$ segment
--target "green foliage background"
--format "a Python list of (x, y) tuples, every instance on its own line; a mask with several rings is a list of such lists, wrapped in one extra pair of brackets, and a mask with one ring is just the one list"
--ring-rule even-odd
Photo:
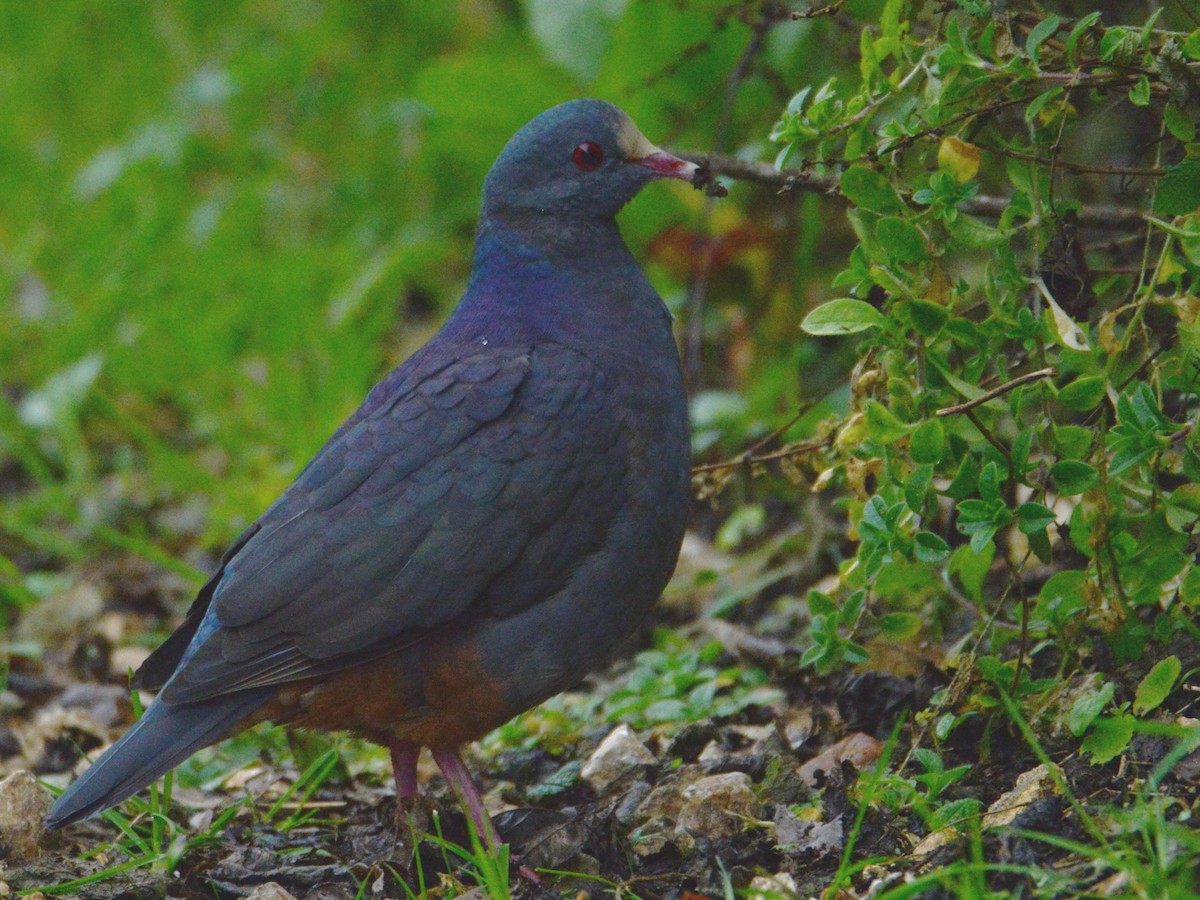
[[(0, 3), (0, 616), (7, 621), (116, 548), (193, 578), (284, 486), (375, 380), (420, 344), (451, 309), (466, 280), (481, 179), (505, 140), (537, 111), (574, 96), (601, 96), (625, 107), (652, 141), (715, 155), (713, 168), (742, 180), (718, 203), (682, 186), (655, 186), (621, 215), (624, 233), (677, 317), (692, 389), (700, 529), (724, 549), (762, 559), (776, 614), (803, 618), (803, 664), (829, 678), (895, 647), (947, 670), (954, 679), (917, 717), (911, 741), (924, 775), (888, 787), (930, 830), (978, 808), (933, 809), (932, 796), (964, 774), (927, 750), (987, 754), (995, 741), (1039, 735), (1057, 759), (1080, 753), (1097, 766), (1120, 756), (1139, 731), (1170, 735), (1181, 756), (1198, 742), (1183, 690), (1198, 664), (1196, 529), (1200, 516), (1200, 450), (1195, 429), (1200, 391), (1200, 14), (1185, 0), (1150, 9), (1140, 3), (851, 0), (814, 15), (767, 2), (607, 2), (215, 3)], [(718, 671), (703, 654), (669, 646), (639, 660), (638, 681), (609, 705), (640, 724), (697, 718), (723, 687), (742, 691), (725, 709), (778, 697), (753, 673)], [(1136, 851), (1126, 865), (1145, 895), (1187, 882), (1178, 847), (1200, 848), (1169, 829), (1156, 809), (1135, 828), (1177, 850)], [(1165, 770), (1122, 799), (1145, 812)], [(744, 618), (745, 594), (725, 599), (718, 614)], [(814, 526), (814, 493), (834, 531)], [(1099, 825), (1088, 836), (1111, 851)], [(808, 555), (805, 532), (824, 541)]]
[[(709, 142), (724, 74), (740, 51), (747, 27), (735, 16), (690, 11), (659, 3), (617, 4), (580, 33), (553, 11), (555, 4), (301, 3), (71, 3), (3, 5), (0, 99), (0, 292), (0, 357), (7, 394), (0, 419), (9, 485), (1, 523), (11, 541), (45, 551), (44, 563), (81, 550), (100, 523), (159, 542), (170, 537), (122, 516), (122, 492), (185, 493), (211, 504), (208, 541), (226, 540), (270, 501), (379, 376), (419, 344), (455, 303), (469, 270), (471, 236), (483, 174), (508, 137), (537, 112), (571, 97), (592, 94), (619, 101), (656, 140), (700, 148)], [(624, 216), (624, 231), (641, 256), (666, 225), (693, 217), (698, 198), (660, 188)], [(767, 89), (751, 89), (731, 131), (762, 138), (777, 109)], [(797, 36), (773, 51), (781, 63), (797, 66), (811, 37)], [(654, 274), (668, 297), (681, 287), (659, 268)], [(31, 413), (30, 391), (49, 405)], [(704, 51), (680, 62), (681, 52), (694, 44)]]

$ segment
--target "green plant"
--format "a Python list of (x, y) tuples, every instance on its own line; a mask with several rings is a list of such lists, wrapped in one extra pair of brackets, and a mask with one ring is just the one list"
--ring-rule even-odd
[(673, 722), (688, 722), (706, 718), (719, 718), (733, 715), (749, 706), (774, 704), (782, 697), (779, 690), (766, 684), (767, 678), (761, 669), (738, 666), (719, 667), (715, 664), (725, 651), (719, 642), (712, 641), (699, 648), (691, 646), (668, 631), (657, 634), (658, 649), (641, 652), (634, 658), (634, 666), (624, 677), (620, 686), (603, 699), (601, 710), (608, 721), (625, 721), (636, 727)]

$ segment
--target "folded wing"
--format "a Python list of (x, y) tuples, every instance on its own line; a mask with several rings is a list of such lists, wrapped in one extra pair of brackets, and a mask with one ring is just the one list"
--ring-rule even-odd
[(404, 368), (369, 397), (361, 410), (336, 433), (276, 504), (235, 545), (217, 576), (202, 591), (176, 638), (148, 660), (141, 681), (151, 687), (174, 671), (161, 696), (170, 703), (190, 702), (238, 690), (285, 683), (345, 667), (412, 642), (467, 615), (509, 615), (557, 592), (585, 557), (601, 548), (620, 503), (624, 471), (621, 425), (611, 407), (603, 378), (584, 355), (552, 344), (532, 349), (487, 350), (406, 375)]

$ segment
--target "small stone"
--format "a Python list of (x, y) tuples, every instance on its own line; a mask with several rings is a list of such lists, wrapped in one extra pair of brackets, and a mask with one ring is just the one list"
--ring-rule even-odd
[(987, 829), (1010, 825), (1027, 808), (1036, 801), (1058, 793), (1062, 777), (1061, 772), (1055, 779), (1055, 773), (1044, 763), (1017, 776), (1014, 788), (1002, 795), (992, 803), (982, 818), (982, 826)]
[(32, 773), (26, 770), (19, 770), (0, 782), (0, 858), (16, 862), (29, 861), (40, 853), (40, 843), (44, 833), (43, 820), (53, 802), (50, 794), (40, 786)]
[(696, 832), (712, 840), (727, 838), (740, 832), (748, 819), (755, 818), (760, 805), (753, 789), (750, 777), (745, 772), (730, 772), (701, 778), (684, 788), (681, 795), (682, 805), (676, 825), (676, 839), (687, 838), (689, 832)]
[(753, 878), (745, 895), (748, 900), (785, 900), (798, 896), (795, 880), (792, 875), (784, 872), (771, 876), (760, 875)]
[(1091, 887), (1090, 892), (1101, 897), (1115, 897), (1125, 895), (1129, 887), (1130, 877), (1128, 871), (1118, 871)]
[(247, 896), (247, 900), (296, 900), (295, 896), (289, 892), (276, 882), (267, 882), (256, 887)]
[(814, 858), (820, 858), (833, 853), (840, 853), (844, 847), (845, 841), (841, 818), (837, 816), (827, 821), (799, 817), (785, 806), (777, 806), (774, 819), (775, 841), (776, 845), (787, 853), (804, 853)]
[(922, 860), (959, 839), (959, 835), (955, 827), (949, 826), (930, 833), (919, 841), (910, 852), (911, 857), (918, 860)]
[(68, 709), (58, 704), (41, 710), (31, 722), (19, 728), (16, 733), (26, 765), (43, 773), (67, 771), (78, 762), (78, 749), (87, 753), (105, 745), (108, 740), (108, 729), (94, 719), (87, 709), (80, 707)]
[(665, 848), (672, 833), (682, 805), (682, 789), (684, 781), (693, 767), (684, 767), (673, 777), (666, 779), (655, 787), (638, 807), (634, 815), (636, 841), (631, 842), (633, 851), (641, 857), (652, 856)]
[(91, 721), (106, 728), (111, 728), (133, 720), (128, 690), (122, 686), (83, 683), (70, 685), (60, 696), (57, 702), (64, 710), (77, 710), (87, 715)]
[(92, 631), (104, 637), (112, 644), (118, 644), (125, 640), (130, 618), (126, 613), (111, 611), (99, 616), (93, 624)]
[(839, 768), (842, 761), (848, 761), (861, 771), (876, 761), (882, 753), (883, 744), (869, 735), (859, 732), (848, 736), (839, 741), (822, 753), (805, 763), (799, 768), (798, 773), (811, 787), (816, 785), (818, 772), (828, 774)]
[(638, 779), (626, 792), (615, 809), (614, 816), (617, 822), (622, 825), (628, 826), (634, 821), (638, 809), (651, 792), (652, 788), (649, 782), (643, 779)]
[(69, 634), (77, 628), (96, 619), (102, 612), (104, 601), (102, 593), (96, 585), (89, 582), (81, 582), (66, 590), (49, 596), (23, 611), (15, 632), (18, 640), (43, 642)]
[(611, 785), (637, 767), (654, 763), (655, 759), (648, 749), (639, 741), (631, 728), (626, 724), (621, 724), (606, 736), (582, 768), (580, 777), (598, 793), (602, 793)]

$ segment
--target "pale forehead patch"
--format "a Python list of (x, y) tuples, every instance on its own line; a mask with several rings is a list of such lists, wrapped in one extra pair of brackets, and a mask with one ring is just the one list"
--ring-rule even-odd
[(624, 116), (618, 128), (617, 137), (620, 148), (626, 159), (642, 159), (662, 151), (647, 139), (628, 116)]

